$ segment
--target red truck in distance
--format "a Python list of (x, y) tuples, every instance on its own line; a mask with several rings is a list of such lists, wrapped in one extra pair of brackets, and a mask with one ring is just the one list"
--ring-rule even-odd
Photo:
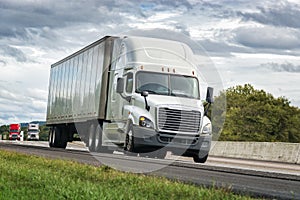
[(21, 128), (20, 124), (10, 124), (9, 131), (9, 140), (20, 140), (20, 136)]

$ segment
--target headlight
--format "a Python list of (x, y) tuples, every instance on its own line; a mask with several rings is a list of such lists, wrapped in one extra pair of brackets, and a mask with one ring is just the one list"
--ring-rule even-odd
[(203, 125), (202, 133), (205, 134), (211, 134), (212, 132), (212, 127), (211, 123), (206, 124), (204, 127)]
[(147, 118), (142, 116), (139, 118), (139, 125), (143, 127), (152, 128), (154, 128), (153, 122)]

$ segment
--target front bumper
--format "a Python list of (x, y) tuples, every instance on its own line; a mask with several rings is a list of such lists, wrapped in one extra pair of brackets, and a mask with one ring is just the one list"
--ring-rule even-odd
[(13, 136), (9, 137), (9, 140), (20, 140), (20, 137), (16, 136)]
[(157, 132), (153, 129), (136, 126), (133, 126), (134, 141), (135, 147), (142, 149), (157, 149), (166, 148), (166, 150), (169, 150), (176, 154), (187, 154), (192, 153), (192, 154), (200, 152), (204, 154), (208, 154), (211, 144), (211, 135), (201, 135), (196, 136), (188, 134), (175, 134), (164, 132)]
[(30, 140), (39, 140), (39, 136), (35, 135), (28, 135), (27, 139)]

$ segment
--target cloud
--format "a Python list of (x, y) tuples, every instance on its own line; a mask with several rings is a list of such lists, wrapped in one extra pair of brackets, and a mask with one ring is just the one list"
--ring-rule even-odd
[(280, 64), (279, 63), (269, 62), (271, 63), (267, 63), (261, 64), (259, 68), (268, 69), (272, 71), (279, 72), (287, 72), (296, 73), (300, 73), (300, 65), (296, 65), (288, 62)]
[(264, 26), (260, 27), (253, 27), (239, 28), (234, 31), (235, 35), (235, 41), (240, 44), (244, 46), (252, 48), (269, 49), (275, 49), (282, 50), (282, 49), (286, 50), (299, 49), (300, 45), (300, 31), (286, 28), (277, 28), (269, 26)]
[(119, 14), (120, 10), (128, 9), (130, 11), (134, 4), (135, 3), (126, 2), (122, 1), (122, 4), (126, 4), (124, 7), (116, 5), (116, 2), (110, 1), (75, 1), (71, 3), (68, 1), (60, 1), (59, 3), (51, 1), (44, 1), (40, 2), (34, 1), (0, 1), (0, 36), (16, 38), (23, 38), (24, 40), (28, 39), (28, 33), (25, 31), (29, 28), (34, 28), (41, 29), (44, 27), (48, 27), (51, 29), (57, 29), (84, 23), (101, 24), (123, 23), (123, 19)]
[(249, 20), (258, 22), (262, 24), (272, 25), (276, 26), (285, 27), (296, 28), (300, 28), (300, 23), (299, 19), (300, 13), (300, 9), (299, 5), (290, 2), (288, 3), (285, 1), (280, 1), (277, 3), (273, 2), (273, 6), (271, 7), (257, 7), (258, 11), (259, 12), (244, 12), (240, 11), (236, 13), (240, 16), (243, 17), (243, 20), (249, 21)]
[(198, 40), (198, 42), (210, 55), (214, 56), (231, 57), (233, 52), (249, 52), (249, 49), (248, 49), (244, 47), (238, 46), (228, 42), (223, 41), (219, 41), (208, 39), (204, 39), (206, 40)]
[[(0, 51), (2, 55), (11, 56), (9, 57), (13, 57), (17, 60), (15, 61), (22, 62), (27, 62), (28, 60), (27, 56), (20, 50), (14, 47), (13, 47), (6, 45), (0, 45)], [(7, 62), (3, 61), (1, 61), (5, 64)]]
[[(9, 123), (14, 122), (21, 122), (33, 120), (44, 120), (45, 118), (46, 107), (47, 103), (45, 99), (45, 92), (38, 89), (27, 89), (23, 92), (16, 88), (12, 88), (11, 90), (0, 88), (0, 111), (1, 109), (0, 116), (1, 120)], [(39, 94), (41, 97), (34, 98), (34, 94), (38, 95)], [(29, 95), (27, 96), (27, 92)], [(39, 93), (36, 92), (40, 91)]]

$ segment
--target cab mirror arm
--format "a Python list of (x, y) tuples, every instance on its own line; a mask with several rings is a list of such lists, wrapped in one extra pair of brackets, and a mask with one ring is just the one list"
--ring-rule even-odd
[(147, 97), (149, 94), (149, 92), (147, 91), (142, 91), (141, 94), (142, 97), (143, 95), (145, 102), (145, 108), (148, 112), (150, 110), (150, 106), (149, 106), (147, 101)]

